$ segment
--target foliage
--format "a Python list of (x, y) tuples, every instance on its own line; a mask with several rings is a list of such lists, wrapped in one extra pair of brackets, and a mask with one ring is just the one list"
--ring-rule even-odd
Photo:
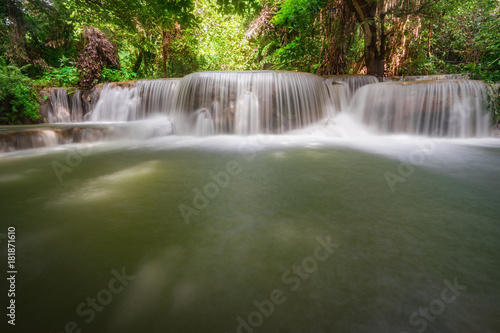
[(324, 2), (321, 0), (285, 0), (270, 22), (278, 29), (278, 34), (282, 43), (266, 60), (271, 60), (276, 64), (271, 68), (280, 69), (289, 69), (301, 71), (313, 71), (317, 68), (313, 65), (318, 64), (319, 60), (317, 56), (321, 45), (321, 39), (318, 34), (319, 30), (319, 25), (316, 16), (320, 11)]
[(214, 4), (209, 1), (202, 1), (197, 5), (196, 10), (200, 23), (197, 28), (190, 31), (197, 44), (192, 46), (197, 48), (198, 70), (246, 70), (255, 68), (254, 60), (255, 56), (254, 51), (249, 42), (245, 37), (244, 22), (244, 18), (236, 13), (221, 12)]
[(50, 68), (44, 72), (43, 76), (37, 81), (37, 85), (46, 87), (50, 86), (55, 87), (73, 87), (77, 85), (80, 79), (76, 67), (61, 67), (59, 68)]
[(450, 14), (447, 18), (449, 25), (441, 35), (448, 37), (445, 42), (449, 42), (451, 52), (447, 55), (455, 69), (451, 67), (451, 70), (472, 73), (473, 78), (482, 79), (499, 82), (500, 80), (500, 6), (497, 1), (487, 0), (480, 0), (478, 1), (465, 1), (453, 11)]
[[(143, 78), (180, 77), (195, 71), (271, 69), (313, 72), (319, 74), (367, 73), (369, 63), (378, 54), (377, 62), (385, 64), (385, 75), (411, 75), (469, 73), (475, 78), (491, 82), (500, 80), (500, 5), (497, 0), (195, 0), (160, 0), (4, 0), (0, 5), (0, 54), (10, 66), (24, 67), (23, 73), (32, 78), (41, 86), (89, 87), (98, 82)], [(370, 43), (366, 36), (376, 36)]]
[(77, 29), (81, 29), (85, 26), (92, 26), (106, 32), (110, 39), (120, 50), (126, 49), (128, 53), (125, 57), (129, 70), (138, 73), (138, 77), (157, 77), (159, 68), (162, 68), (163, 76), (167, 75), (169, 57), (172, 47), (171, 43), (178, 37), (182, 35), (182, 30), (195, 26), (197, 21), (193, 12), (195, 3), (191, 0), (178, 0), (174, 1), (154, 0), (145, 0), (140, 2), (133, 0), (109, 0), (105, 1), (73, 0), (66, 0), (66, 6), (72, 13), (72, 19)]
[(237, 14), (241, 16), (251, 15), (259, 9), (261, 1), (257, 0), (216, 0), (217, 5), (222, 9), (225, 14)]
[(78, 85), (79, 79), (78, 72), (72, 60), (63, 56), (60, 60), (60, 66), (56, 68), (52, 67), (45, 70), (42, 76), (36, 82), (37, 86), (42, 87), (74, 87)]
[(478, 1), (462, 1), (432, 2), (422, 11), (412, 16), (415, 19), (401, 21), (395, 26), (391, 28), (394, 32), (389, 40), (391, 49), (387, 56), (388, 70), (388, 75), (415, 75), (453, 73), (471, 73), (473, 78), (489, 81), (500, 81), (498, 62), (494, 61), (500, 56), (499, 39), (499, 2), (488, 0), (480, 0)]
[(128, 70), (122, 68), (118, 70), (110, 68), (106, 68), (102, 70), (101, 74), (103, 81), (108, 82), (112, 82), (125, 81), (134, 80), (136, 77), (136, 73), (128, 71)]
[[(267, 68), (314, 71), (320, 74), (364, 73), (375, 70), (377, 62), (383, 65), (382, 70), (386, 76), (401, 75), (416, 75), (452, 73), (471, 73), (473, 78), (499, 82), (500, 40), (500, 3), (495, 0), (453, 0), (447, 1), (425, 0), (318, 0), (311, 1), (298, 0), (267, 0), (262, 13), (255, 17), (250, 27), (249, 32), (262, 57), (258, 59)], [(266, 16), (270, 13), (272, 17), (268, 20)]]
[(85, 46), (79, 57), (76, 65), (81, 77), (79, 84), (82, 88), (90, 88), (103, 79), (102, 78), (101, 71), (106, 67), (120, 69), (117, 55), (117, 51), (113, 44), (108, 40), (104, 33), (93, 27), (84, 27), (83, 34), (85, 41)]
[(0, 124), (20, 124), (26, 120), (35, 121), (39, 119), (39, 102), (35, 88), (31, 79), (22, 74), (20, 69), (14, 66), (7, 66), (4, 59), (0, 58)]
[(11, 64), (20, 67), (28, 64), (32, 65), (27, 70), (30, 76), (39, 75), (51, 66), (56, 67), (59, 63), (59, 59), (63, 56), (73, 57), (75, 50), (73, 27), (67, 19), (69, 15), (63, 5), (63, 0), (46, 1), (42, 0), (6, 0), (0, 8), (0, 45), (0, 55)]

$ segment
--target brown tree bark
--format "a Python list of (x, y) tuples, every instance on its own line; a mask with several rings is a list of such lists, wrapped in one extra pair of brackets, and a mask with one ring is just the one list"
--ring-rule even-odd
[(367, 74), (375, 75), (381, 79), (384, 75), (385, 69), (386, 37), (384, 22), (385, 14), (383, 11), (384, 0), (349, 0), (349, 3), (358, 21), (362, 26), (364, 37), (364, 54), (367, 70)]
[(137, 73), (139, 71), (140, 67), (141, 64), (143, 59), (144, 53), (145, 52), (141, 49), (139, 52), (137, 59), (135, 63), (132, 71), (135, 73)]

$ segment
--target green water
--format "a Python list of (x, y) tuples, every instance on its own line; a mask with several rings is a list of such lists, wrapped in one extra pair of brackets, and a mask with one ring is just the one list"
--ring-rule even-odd
[[(443, 144), (392, 191), (384, 175), (388, 172), (398, 175), (399, 157), (413, 151), (409, 147), (391, 155), (394, 147), (387, 145), (373, 151), (354, 149), (347, 145), (281, 143), (257, 151), (190, 145), (181, 141), (164, 143), (113, 143), (96, 145), (87, 156), (67, 158), (75, 148), (60, 148), (0, 156), (0, 189), (1, 233), (7, 233), (7, 226), (16, 227), (16, 328), (20, 332), (368, 332), (500, 332), (500, 145)], [(209, 183), (210, 198), (194, 207), (194, 196)], [(6, 268), (6, 238), (2, 238), (0, 259)], [(58, 178), (54, 165), (71, 168)], [(211, 175), (226, 175), (222, 186), (216, 184)], [(178, 207), (194, 212), (185, 218)], [(7, 284), (2, 291), (5, 312)], [(445, 281), (459, 286), (454, 293)], [(418, 311), (427, 309), (428, 319)], [(121, 282), (115, 276), (125, 274)]]

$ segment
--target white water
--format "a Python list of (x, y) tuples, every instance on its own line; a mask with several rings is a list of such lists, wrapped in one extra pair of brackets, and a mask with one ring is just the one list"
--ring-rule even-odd
[(384, 82), (402, 81), (418, 81), (441, 80), (455, 80), (460, 79), (467, 80), (471, 77), (470, 76), (469, 74), (451, 74), (447, 75), (434, 75), (412, 76), (404, 76), (390, 77), (386, 77), (384, 78)]
[(102, 89), (100, 98), (88, 119), (93, 122), (112, 121), (130, 121), (138, 119), (138, 105), (140, 101), (137, 87), (125, 87), (123, 88), (119, 87), (115, 88), (112, 84), (108, 84)]
[(326, 81), (334, 82), (342, 84), (345, 86), (344, 93), (347, 102), (350, 102), (357, 90), (366, 85), (378, 83), (379, 81), (375, 76), (367, 75), (335, 75), (326, 77)]
[(68, 95), (68, 90), (63, 88), (51, 89), (49, 96), (49, 108), (47, 118), (49, 123), (59, 123), (82, 122), (85, 108), (88, 108), (81, 96), (81, 91), (78, 90), (71, 95)]
[(219, 134), (251, 135), (261, 133), (273, 133), (282, 134), (330, 119), (339, 112), (350, 112), (356, 120), (367, 125), (374, 133), (387, 133), (457, 137), (481, 137), (489, 135), (489, 124), (490, 114), (487, 109), (486, 89), (482, 82), (465, 80), (440, 80), (436, 76), (433, 81), (412, 81), (393, 83), (379, 83), (373, 76), (334, 76), (323, 80), (312, 74), (264, 71), (251, 72), (213, 72), (195, 73), (178, 80), (140, 81), (133, 85), (123, 87), (112, 84), (105, 85), (97, 104), (89, 118), (93, 122), (121, 122), (149, 118), (153, 113), (168, 116), (173, 126), (173, 134), (204, 136)]
[[(174, 99), (174, 106), (171, 116), (175, 129), (176, 134), (188, 135), (192, 134), (199, 135), (197, 121), (213, 121), (214, 134), (229, 133), (245, 135), (259, 133), (283, 133), (290, 130), (306, 126), (329, 116), (334, 110), (335, 106), (330, 97), (331, 92), (320, 77), (306, 73), (290, 73), (265, 71), (255, 72), (211, 72), (190, 74), (179, 81), (177, 93)], [(198, 117), (201, 109), (210, 116), (203, 118)], [(339, 92), (333, 99), (341, 99)]]
[(68, 93), (66, 89), (53, 89), (50, 94), (50, 109), (48, 115), (48, 120), (50, 123), (67, 122), (71, 122), (71, 117), (69, 100)]
[(258, 97), (254, 93), (247, 91), (239, 98), (235, 112), (235, 133), (241, 135), (257, 134), (260, 130), (260, 119), (259, 104)]
[[(483, 137), (489, 134), (490, 113), (488, 112), (486, 87), (482, 82), (465, 80), (442, 80), (424, 81), (381, 83), (374, 76), (346, 75), (329, 77), (325, 79), (306, 73), (256, 71), (252, 72), (205, 72), (191, 74), (181, 79), (153, 80), (130, 83), (105, 85), (93, 110), (86, 118), (90, 122), (103, 123), (129, 122), (160, 115), (168, 117), (174, 134), (204, 136), (219, 134), (249, 135), (263, 133), (281, 134), (300, 129), (330, 119), (339, 113), (350, 113), (359, 122), (367, 125), (374, 133), (386, 133), (459, 137)], [(58, 103), (58, 121), (79, 121), (71, 116), (67, 101), (63, 97), (65, 91), (58, 89), (52, 103)], [(75, 94), (73, 99), (80, 96)]]
[[(439, 80), (439, 76), (430, 81), (412, 81), (377, 83), (377, 78), (370, 76), (337, 76), (324, 79), (308, 73), (257, 71), (253, 72), (213, 72), (195, 73), (180, 79), (153, 80), (105, 84), (92, 110), (85, 114), (90, 108), (89, 98), (83, 99), (80, 90), (69, 96), (67, 89), (53, 89), (50, 94), (48, 119), (54, 123), (78, 123), (85, 119), (87, 123), (74, 126), (88, 127), (93, 122), (100, 130), (83, 129), (99, 133), (102, 140), (143, 140), (170, 135), (193, 136), (204, 137), (223, 134), (248, 135), (267, 134), (314, 135), (319, 134), (326, 137), (356, 139), (387, 134), (461, 138), (486, 137), (490, 135), (490, 124), (491, 114), (488, 109), (486, 88), (484, 82), (464, 80)], [(39, 131), (13, 131), (6, 129), (0, 136), (2, 151), (35, 148), (57, 144), (78, 142), (82, 140), (77, 132), (64, 136), (56, 131), (48, 138), (41, 138)], [(46, 133), (54, 130), (43, 128)]]
[(132, 121), (146, 118), (152, 115), (164, 114), (168, 114), (171, 109), (173, 98), (178, 80), (172, 79), (166, 80), (158, 80), (140, 81), (122, 86), (112, 83), (105, 85), (94, 109), (88, 117), (88, 120), (92, 122), (107, 122), (111, 121), (115, 122)]
[(84, 109), (84, 103), (81, 96), (81, 91), (77, 90), (73, 95), (70, 100), (71, 104), (71, 112), (72, 110), (71, 121), (74, 122), (81, 122), (85, 119), (83, 119)]
[(358, 120), (368, 124), (376, 133), (394, 133), (465, 138), (466, 137), (481, 137), (488, 136), (491, 116), (488, 111), (486, 87), (482, 81), (455, 80), (446, 80), (444, 81), (430, 81), (398, 82), (382, 83), (363, 87), (356, 94), (351, 105), (351, 113), (356, 116)]
[(33, 148), (50, 147), (54, 147), (61, 143), (65, 143), (63, 138), (56, 134), (58, 133), (48, 129), (43, 130), (38, 130), (27, 132), (25, 132), (20, 135), (13, 135), (10, 133), (4, 134), (0, 133), (0, 153)]

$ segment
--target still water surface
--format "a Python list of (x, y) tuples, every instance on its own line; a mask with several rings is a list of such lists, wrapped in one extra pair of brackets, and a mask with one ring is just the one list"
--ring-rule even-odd
[[(378, 137), (349, 140), (290, 135), (286, 136), (217, 136), (208, 138), (168, 137), (144, 141), (118, 141), (91, 145), (74, 145), (5, 154), (0, 157), (0, 203), (2, 234), (11, 226), (16, 226), (17, 294), (16, 328), (23, 332), (185, 332), (500, 332), (500, 144), (498, 139), (446, 140), (404, 137)], [(2, 238), (1, 262), (7, 262), (4, 242)]]

